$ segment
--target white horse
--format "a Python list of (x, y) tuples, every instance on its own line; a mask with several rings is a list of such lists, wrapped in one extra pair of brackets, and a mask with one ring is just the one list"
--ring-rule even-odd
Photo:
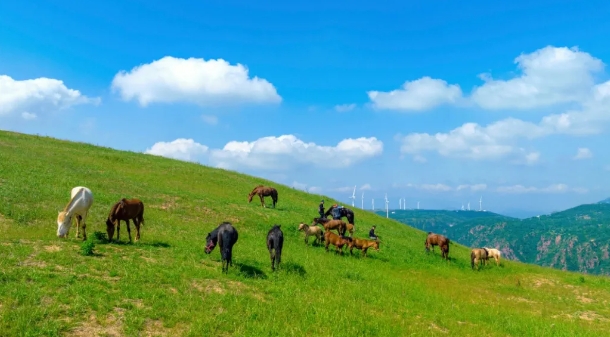
[(488, 258), (489, 258), (493, 257), (495, 261), (497, 266), (499, 265), (501, 256), (501, 251), (497, 249), (484, 247), (488, 252)]
[(85, 221), (89, 210), (93, 202), (93, 195), (90, 189), (80, 186), (72, 188), (71, 193), (71, 197), (70, 201), (66, 206), (63, 211), (58, 212), (57, 223), (58, 224), (57, 235), (60, 238), (67, 238), (72, 221), (73, 216), (76, 216), (77, 230), (76, 237), (79, 237), (81, 224), (82, 224), (83, 236), (83, 241), (86, 241), (86, 226)]

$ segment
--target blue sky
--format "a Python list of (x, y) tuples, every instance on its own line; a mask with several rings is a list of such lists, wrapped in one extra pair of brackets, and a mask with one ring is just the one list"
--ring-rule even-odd
[(458, 208), (470, 201), (473, 209), (482, 195), (484, 209), (515, 215), (544, 213), (610, 197), (610, 153), (606, 149), (610, 120), (610, 84), (606, 65), (610, 57), (605, 41), (610, 31), (610, 4), (600, 1), (513, 1), (509, 3), (420, 1), (374, 3), (361, 1), (292, 3), (271, 1), (260, 4), (230, 1), (214, 2), (107, 1), (78, 6), (66, 1), (0, 2), (0, 128), (98, 144), (119, 149), (152, 153), (236, 170), (349, 201), (350, 190), (357, 184), (357, 206), (364, 190), (366, 208), (374, 197), (379, 208), (386, 192), (394, 209), (401, 197), (407, 198), (407, 207)]

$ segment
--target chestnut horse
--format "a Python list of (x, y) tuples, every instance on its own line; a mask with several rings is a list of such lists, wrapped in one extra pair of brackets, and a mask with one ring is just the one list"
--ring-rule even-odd
[[(311, 226), (313, 226), (317, 224), (319, 224), (323, 225), (325, 230), (328, 231), (333, 229), (337, 230), (338, 234), (342, 236), (344, 236), (346, 231), (348, 227), (346, 223), (344, 221), (340, 220), (332, 220), (324, 218), (314, 218)], [(353, 234), (353, 224), (351, 227), (351, 234)]]
[(264, 202), (264, 197), (269, 196), (272, 198), (273, 203), (273, 207), (274, 209), (278, 200), (278, 193), (276, 189), (272, 187), (266, 187), (262, 185), (258, 185), (252, 190), (248, 196), (248, 202), (250, 203), (252, 200), (254, 195), (256, 194), (259, 196), (261, 203), (262, 208), (263, 207), (267, 207), (266, 206)]
[(309, 236), (315, 236), (316, 238), (314, 241), (314, 243), (318, 242), (319, 245), (324, 239), (322, 231), (323, 230), (319, 227), (314, 225), (312, 226), (306, 225), (308, 224), (301, 223), (298, 228), (298, 231), (304, 231), (305, 233), (305, 243), (308, 244), (308, 240)]
[(324, 235), (325, 239), (325, 248), (328, 253), (329, 249), (328, 248), (330, 244), (334, 245), (336, 248), (336, 252), (339, 253), (340, 251), (342, 256), (343, 254), (343, 247), (349, 244), (349, 243), (351, 239), (343, 236), (340, 236), (331, 232), (327, 230)]
[(349, 243), (348, 246), (350, 250), (350, 255), (351, 253), (353, 255), (352, 251), (354, 247), (361, 250), (364, 257), (366, 257), (366, 255), (368, 248), (372, 247), (377, 251), (379, 251), (379, 241), (377, 240), (371, 240), (352, 238)]
[(136, 230), (136, 236), (135, 240), (136, 242), (140, 240), (140, 225), (144, 225), (144, 219), (143, 215), (144, 211), (144, 206), (142, 201), (136, 198), (128, 199), (122, 198), (120, 201), (115, 203), (112, 207), (107, 218), (106, 223), (108, 238), (109, 242), (112, 242), (113, 237), (116, 225), (117, 237), (117, 241), (120, 241), (120, 224), (121, 220), (126, 222), (129, 238), (130, 243), (132, 240), (130, 229), (130, 224), (129, 220), (133, 220)]
[(429, 231), (425, 243), (426, 252), (430, 253), (430, 246), (434, 251), (434, 246), (439, 246), (441, 250), (442, 256), (446, 260), (448, 259), (449, 249), (450, 240), (444, 236), (439, 234), (435, 234)]
[(474, 271), (475, 265), (477, 265), (477, 269), (479, 269), (480, 265), (485, 263), (488, 258), (489, 254), (487, 249), (485, 248), (475, 248), (471, 250), (471, 266)]

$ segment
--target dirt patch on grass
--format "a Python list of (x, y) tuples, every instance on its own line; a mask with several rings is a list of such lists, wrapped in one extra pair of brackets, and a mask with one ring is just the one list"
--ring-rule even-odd
[(200, 281), (194, 281), (190, 284), (193, 288), (201, 292), (210, 293), (224, 294), (228, 293), (236, 295), (248, 295), (253, 297), (261, 301), (266, 302), (264, 295), (258, 290), (243, 283), (238, 281), (228, 281), (223, 284), (217, 280), (211, 279)]
[(536, 278), (538, 279), (534, 279), (533, 282), (534, 287), (538, 288), (545, 285), (553, 286), (555, 285), (555, 281), (549, 279), (543, 278)]
[(582, 303), (588, 304), (586, 303), (592, 303), (594, 300), (590, 298), (583, 296), (577, 296), (577, 300), (581, 302)]
[(527, 299), (522, 297), (514, 297), (512, 296), (507, 299), (512, 300), (514, 300), (512, 301), (527, 303), (532, 304), (537, 303), (537, 302), (530, 300)]
[(440, 327), (434, 323), (431, 323), (429, 329), (438, 331), (442, 333), (447, 333), (450, 331), (444, 328)]
[(610, 320), (599, 314), (595, 312), (591, 311), (585, 311), (587, 312), (583, 312), (578, 315), (579, 318), (588, 321), (593, 321), (597, 320), (601, 321), (606, 322), (610, 321)]
[(178, 207), (177, 201), (181, 198), (177, 197), (164, 195), (160, 198), (164, 200), (160, 203), (162, 204), (155, 204), (147, 207), (164, 210), (165, 211), (169, 211), (174, 209)]
[(67, 336), (83, 337), (102, 336), (110, 336), (115, 337), (124, 336), (123, 330), (124, 312), (126, 310), (119, 308), (115, 308), (115, 311), (106, 316), (103, 320), (99, 320), (95, 313), (90, 314), (87, 321), (84, 322), (72, 331), (67, 334)]
[(148, 257), (144, 256), (141, 256), (142, 259), (149, 263), (156, 263), (157, 261), (153, 258)]
[(49, 246), (44, 246), (44, 249), (48, 252), (56, 252), (61, 251), (61, 247), (60, 247), (56, 245), (51, 245)]

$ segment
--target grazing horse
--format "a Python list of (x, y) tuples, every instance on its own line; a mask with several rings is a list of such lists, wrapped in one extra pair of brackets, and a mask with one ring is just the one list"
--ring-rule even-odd
[(485, 248), (475, 248), (471, 250), (471, 266), (474, 271), (475, 265), (477, 265), (477, 270), (480, 266), (480, 264), (484, 264), (488, 258), (489, 254), (488, 255), (488, 250)]
[(493, 257), (495, 261), (497, 266), (499, 266), (501, 257), (501, 251), (497, 249), (493, 248), (492, 248), (482, 247), (487, 250), (488, 254), (488, 260), (491, 256), (492, 259)]
[[(337, 230), (338, 234), (342, 236), (344, 236), (347, 228), (347, 224), (344, 221), (340, 220), (332, 220), (324, 218), (314, 218), (311, 226), (316, 226), (314, 225), (319, 224), (323, 225), (324, 229), (327, 231), (334, 229)], [(352, 227), (352, 234), (353, 232), (353, 225)]]
[(315, 236), (316, 238), (314, 241), (314, 243), (318, 242), (319, 245), (324, 239), (322, 231), (322, 228), (319, 227), (314, 225), (312, 226), (306, 225), (308, 224), (301, 223), (298, 228), (298, 231), (304, 231), (305, 233), (305, 243), (308, 244), (308, 240), (309, 236)]
[(217, 244), (220, 246), (222, 263), (222, 272), (228, 272), (229, 265), (233, 266), (232, 261), (232, 250), (234, 245), (238, 239), (238, 233), (231, 223), (225, 221), (207, 235), (206, 240), (207, 244), (205, 248), (205, 253), (210, 254)]
[(434, 251), (434, 246), (438, 245), (440, 247), (443, 259), (448, 259), (449, 249), (450, 240), (444, 236), (439, 234), (435, 234), (429, 231), (425, 243), (426, 252), (430, 253), (430, 246)]
[(267, 247), (269, 251), (270, 255), (271, 263), (271, 267), (275, 272), (276, 267), (280, 267), (282, 250), (284, 240), (283, 233), (280, 228), (282, 226), (275, 224), (269, 231), (267, 235)]
[[(348, 223), (355, 225), (354, 218), (354, 212), (350, 209), (343, 207), (340, 210), (340, 217), (346, 217), (348, 221)], [(325, 218), (332, 214), (333, 209), (335, 208), (334, 205), (328, 209), (324, 215)]]
[(267, 207), (266, 206), (264, 202), (264, 197), (268, 196), (272, 196), (271, 197), (273, 201), (273, 207), (274, 209), (278, 200), (278, 193), (276, 189), (272, 187), (266, 187), (262, 185), (258, 185), (252, 190), (248, 196), (248, 202), (250, 203), (252, 200), (254, 195), (256, 194), (259, 196), (261, 203), (262, 208), (263, 207)]
[(90, 208), (93, 202), (93, 195), (90, 189), (86, 187), (79, 186), (73, 188), (71, 191), (70, 201), (61, 212), (58, 212), (57, 223), (58, 226), (57, 233), (58, 238), (67, 238), (72, 222), (73, 216), (76, 216), (76, 221), (77, 227), (76, 238), (78, 238), (80, 234), (80, 228), (82, 224), (83, 237), (83, 241), (87, 240), (86, 231), (86, 219)]
[(330, 243), (336, 247), (336, 250), (337, 254), (340, 250), (342, 256), (343, 254), (343, 247), (347, 245), (348, 245), (351, 240), (351, 238), (340, 236), (329, 231), (326, 231), (324, 235), (325, 237), (325, 249), (328, 253), (329, 249), (328, 248)]
[(136, 230), (136, 236), (135, 240), (136, 242), (140, 240), (140, 225), (144, 225), (144, 219), (143, 215), (144, 211), (144, 206), (142, 201), (136, 198), (130, 199), (123, 198), (113, 205), (109, 213), (106, 223), (108, 239), (111, 243), (112, 241), (116, 225), (117, 237), (117, 241), (120, 241), (120, 225), (121, 219), (127, 223), (127, 228), (130, 242), (132, 241), (130, 229), (130, 224), (129, 220), (133, 220)]
[(379, 251), (379, 241), (377, 240), (371, 240), (352, 238), (349, 243), (348, 246), (350, 250), (350, 254), (353, 255), (352, 251), (354, 247), (361, 250), (364, 257), (366, 257), (366, 255), (368, 248), (372, 247), (377, 251)]

